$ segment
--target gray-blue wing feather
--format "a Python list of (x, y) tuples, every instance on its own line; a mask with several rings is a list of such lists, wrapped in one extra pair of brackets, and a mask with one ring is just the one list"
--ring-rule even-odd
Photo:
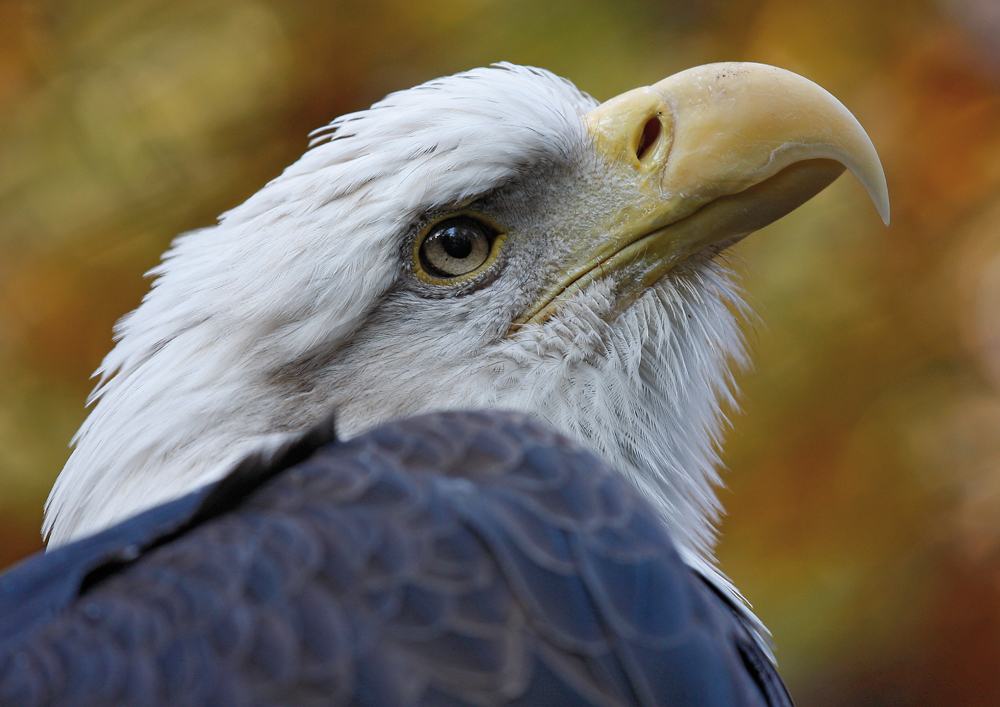
[(477, 412), (436, 414), (393, 423), (341, 444), (317, 433), (268, 461), (248, 460), (233, 476), (169, 509), (108, 531), (99, 553), (84, 541), (28, 562), (0, 579), (0, 587), (31, 587), (47, 610), (17, 619), (17, 591), (9, 591), (0, 620), (0, 705), (366, 705), (373, 707), (487, 705), (790, 705), (784, 687), (729, 605), (679, 559), (654, 511), (624, 479), (599, 459), (548, 428), (519, 414)]

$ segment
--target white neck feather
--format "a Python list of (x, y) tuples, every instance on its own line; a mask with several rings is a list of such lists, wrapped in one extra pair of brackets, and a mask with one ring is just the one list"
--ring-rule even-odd
[[(713, 487), (719, 485), (717, 448), (724, 422), (723, 405), (734, 406), (731, 366), (747, 362), (733, 307), (741, 303), (722, 265), (706, 258), (672, 275), (609, 325), (593, 301), (575, 300), (543, 328), (528, 329), (468, 362), (452, 361), (435, 380), (434, 370), (418, 364), (413, 347), (384, 352), (371, 369), (350, 364), (366, 357), (358, 351), (330, 365), (320, 381), (296, 392), (294, 383), (275, 382), (281, 359), (266, 355), (266, 345), (249, 346), (202, 322), (102, 384), (97, 405), (75, 439), (76, 449), (50, 496), (46, 526), (52, 544), (61, 544), (215, 480), (248, 452), (277, 445), (338, 408), (340, 432), (350, 435), (392, 417), (448, 407), (502, 407), (534, 413), (596, 451), (628, 475), (660, 510), (687, 557), (701, 565), (710, 562), (720, 508)], [(600, 287), (589, 293), (587, 300), (601, 299)], [(413, 385), (397, 372), (412, 372)], [(151, 339), (138, 330), (128, 336)]]

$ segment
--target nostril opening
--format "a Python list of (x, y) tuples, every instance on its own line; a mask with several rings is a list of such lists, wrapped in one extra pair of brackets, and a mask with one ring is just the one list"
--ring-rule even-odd
[(636, 156), (641, 161), (653, 146), (660, 135), (662, 129), (660, 121), (658, 116), (653, 116), (646, 121), (636, 151)]

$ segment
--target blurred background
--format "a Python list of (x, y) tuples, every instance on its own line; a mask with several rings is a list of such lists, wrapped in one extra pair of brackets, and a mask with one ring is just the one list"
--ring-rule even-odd
[(812, 78), (843, 100), (867, 128), (884, 161), (892, 200), (892, 226), (885, 230), (859, 185), (847, 178), (737, 248), (748, 296), (760, 319), (747, 325), (757, 369), (741, 375), (743, 409), (729, 434), (721, 563), (774, 633), (781, 670), (801, 707), (888, 705), (1000, 705), (1000, 4), (994, 0), (547, 0), (370, 0), (364, 3), (257, 0), (3, 0), (0, 6), (0, 568), (38, 549), (42, 503), (84, 415), (90, 375), (110, 346), (113, 321), (138, 304), (149, 283), (143, 278), (176, 233), (211, 224), (218, 214), (244, 200), (305, 150), (309, 131), (394, 91), (434, 77), (501, 60), (546, 66), (601, 100), (699, 63), (742, 59), (776, 64)]

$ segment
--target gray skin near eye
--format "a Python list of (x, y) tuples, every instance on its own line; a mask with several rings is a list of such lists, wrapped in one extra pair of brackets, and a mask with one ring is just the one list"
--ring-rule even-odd
[(426, 237), (420, 247), (421, 264), (430, 275), (445, 278), (451, 278), (471, 273), (486, 262), (490, 254), (494, 234), (488, 226), (470, 218), (460, 217), (440, 222)]

